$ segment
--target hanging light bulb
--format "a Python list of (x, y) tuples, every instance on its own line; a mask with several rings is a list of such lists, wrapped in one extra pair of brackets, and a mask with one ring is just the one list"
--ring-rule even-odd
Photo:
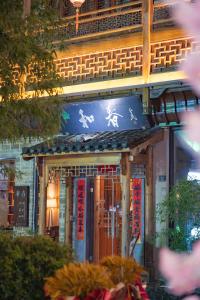
[(86, 0), (70, 0), (70, 1), (72, 4), (76, 9), (76, 33), (77, 35), (79, 24), (79, 10), (82, 5), (85, 1)]

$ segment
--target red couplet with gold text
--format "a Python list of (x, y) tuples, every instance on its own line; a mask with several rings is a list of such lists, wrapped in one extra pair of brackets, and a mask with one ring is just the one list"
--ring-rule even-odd
[(132, 205), (133, 211), (132, 209), (133, 215), (133, 229), (132, 227), (133, 232), (133, 236), (135, 237), (141, 234), (141, 230), (142, 208), (142, 179), (140, 178), (136, 178), (132, 179)]
[(85, 210), (86, 192), (86, 183), (85, 179), (78, 179), (77, 186), (77, 240), (84, 240), (84, 228)]

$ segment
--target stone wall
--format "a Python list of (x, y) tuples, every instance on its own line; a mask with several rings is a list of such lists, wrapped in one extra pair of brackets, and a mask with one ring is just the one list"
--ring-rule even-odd
[[(23, 160), (22, 156), (21, 155), (22, 151), (22, 147), (26, 146), (30, 146), (31, 144), (29, 141), (26, 143), (20, 141), (13, 143), (8, 142), (10, 141), (6, 141), (2, 143), (0, 143), (0, 159), (5, 159), (9, 160), (11, 159), (15, 161), (15, 167), (17, 171), (22, 172), (22, 175), (15, 178), (15, 186), (29, 186), (29, 228), (27, 228), (31, 230), (35, 227), (33, 225), (34, 219), (33, 220), (34, 212), (33, 214), (34, 185), (34, 159), (27, 161)], [(33, 144), (37, 142), (35, 141), (34, 140)], [(22, 228), (20, 228), (20, 231), (22, 231)]]

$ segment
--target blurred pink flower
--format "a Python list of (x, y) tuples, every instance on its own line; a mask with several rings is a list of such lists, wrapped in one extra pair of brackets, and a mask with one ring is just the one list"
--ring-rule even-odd
[[(195, 244), (195, 245), (191, 254), (187, 254), (183, 253), (179, 254), (165, 248), (161, 249), (160, 254), (160, 270), (163, 275), (168, 281), (168, 286), (170, 291), (174, 294), (178, 296), (187, 293), (192, 293), (196, 288), (200, 286), (200, 241)], [(190, 299), (192, 299), (191, 297), (190, 295)]]
[(180, 24), (187, 33), (188, 35), (193, 36), (194, 36), (195, 40), (196, 40), (200, 41), (200, 30), (199, 32), (200, 24), (199, 12), (200, 10), (200, 1), (198, 0), (194, 2), (187, 1), (181, 0), (178, 0), (174, 1), (175, 4), (173, 12), (174, 16), (176, 22)]
[(184, 298), (186, 300), (199, 300), (200, 298), (197, 296), (189, 296)]
[[(195, 244), (195, 245), (191, 254), (179, 254), (169, 250), (170, 249), (162, 249), (160, 252), (160, 270), (163, 275), (168, 281), (168, 285), (171, 292), (176, 295), (181, 295), (186, 293), (192, 293), (196, 288), (200, 287), (200, 241)], [(198, 47), (200, 46), (200, 0), (192, 1), (176, 0), (168, 2), (175, 3), (173, 13), (176, 22), (180, 24), (185, 31), (192, 37)], [(193, 53), (189, 54), (186, 59), (182, 64), (181, 68), (186, 75), (187, 80), (198, 96), (200, 96), (200, 52), (198, 48), (192, 49)], [(185, 125), (185, 130), (187, 135), (190, 140), (200, 143), (200, 111), (186, 112), (183, 116), (182, 120)], [(196, 296), (187, 296), (184, 300), (196, 300), (200, 298)]]
[(200, 52), (193, 52), (187, 56), (186, 60), (183, 61), (181, 65), (180, 69), (185, 73), (187, 80), (193, 89), (196, 93), (196, 94), (200, 96)]
[(194, 142), (200, 143), (200, 111), (198, 110), (197, 110), (193, 112), (185, 112), (182, 116), (182, 121), (185, 127), (184, 128), (186, 134), (188, 139)]
[(169, 2), (174, 3), (174, 7), (173, 12), (174, 18), (177, 23), (180, 24), (187, 34), (192, 37), (195, 43), (198, 48), (192, 49), (192, 53), (188, 55), (186, 59), (181, 66), (181, 70), (185, 73), (187, 80), (198, 95), (200, 96), (200, 53), (199, 49), (200, 41), (200, 20), (199, 16), (200, 10), (200, 0), (193, 1), (195, 2), (180, 0), (170, 1)]

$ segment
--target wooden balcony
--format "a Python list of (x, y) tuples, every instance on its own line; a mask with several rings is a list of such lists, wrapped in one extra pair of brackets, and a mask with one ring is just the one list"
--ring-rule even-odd
[[(57, 54), (55, 61), (58, 73), (64, 78), (66, 86), (63, 90), (65, 95), (71, 95), (90, 92), (96, 92), (97, 90), (110, 91), (121, 89), (144, 87), (171, 81), (180, 81), (184, 79), (184, 74), (178, 71), (178, 67), (184, 58), (195, 46), (193, 39), (189, 36), (186, 37), (185, 33), (173, 23), (170, 12), (172, 7), (168, 4), (160, 0), (92, 0), (86, 0), (80, 11), (78, 34), (75, 31), (75, 10), (69, 0), (65, 0), (65, 5), (62, 9), (63, 24), (53, 32)], [(63, 47), (59, 48), (61, 42), (63, 43)]]
[[(126, 33), (142, 33), (143, 25), (143, 13), (144, 9), (142, 0), (137, 1), (133, 0), (123, 4), (114, 5), (97, 9), (94, 5), (87, 8), (83, 4), (79, 18), (79, 29), (77, 35), (75, 31), (75, 10), (69, 2), (69, 0), (65, 0), (66, 6), (62, 7), (63, 24), (53, 32), (56, 44), (61, 41), (70, 42), (78, 42), (82, 40), (98, 38), (115, 35), (118, 35)], [(156, 31), (168, 28), (174, 27), (174, 24), (170, 15), (170, 5), (166, 3), (161, 3), (158, 1), (154, 1), (152, 16), (152, 24), (151, 22), (152, 31)], [(87, 1), (85, 3), (86, 6)]]

